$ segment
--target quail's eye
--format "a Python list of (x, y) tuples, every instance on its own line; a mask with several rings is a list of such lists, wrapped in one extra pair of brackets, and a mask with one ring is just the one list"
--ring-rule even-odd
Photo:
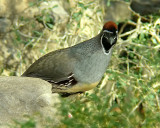
[(108, 38), (108, 34), (106, 33), (105, 32), (104, 36), (107, 40)]

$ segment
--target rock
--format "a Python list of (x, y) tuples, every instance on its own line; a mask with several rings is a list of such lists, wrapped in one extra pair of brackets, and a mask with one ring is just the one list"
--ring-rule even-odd
[(3, 34), (7, 33), (10, 29), (11, 24), (10, 20), (9, 20), (6, 18), (0, 18), (0, 39), (2, 35), (3, 37)]
[(122, 22), (126, 20), (131, 18), (132, 11), (129, 9), (129, 4), (125, 3), (127, 2), (119, 1), (110, 1), (110, 5), (108, 6), (106, 6), (106, 16), (104, 17), (105, 21), (110, 20), (117, 22)]
[[(56, 21), (54, 22), (57, 22), (57, 20), (61, 20), (63, 23), (67, 21), (69, 17), (68, 13), (64, 10), (63, 5), (60, 3), (64, 2), (62, 0), (58, 1), (52, 0), (54, 1), (37, 2), (33, 0), (23, 0), (19, 1), (15, 0), (11, 0), (13, 1), (11, 3), (10, 0), (1, 0), (0, 5), (0, 17), (2, 17), (9, 18), (12, 23), (17, 16), (17, 15), (25, 17), (35, 18), (33, 17), (38, 14), (41, 14), (45, 11), (43, 10), (47, 11), (46, 10), (55, 17)], [(35, 6), (38, 4), (40, 4), (40, 6)]]
[(62, 6), (59, 1), (49, 1), (47, 2), (42, 2), (40, 5), (40, 12), (44, 11), (42, 10), (47, 10), (48, 12), (49, 13), (53, 15), (55, 19), (55, 22), (58, 22), (58, 20), (63, 23), (66, 23), (69, 17), (68, 13), (66, 12)]
[[(52, 94), (51, 89), (51, 84), (43, 80), (37, 78), (21, 77), (17, 77), (11, 76), (13, 77), (0, 77), (0, 124), (4, 126), (5, 126), (6, 123), (13, 123), (12, 119), (13, 120), (23, 121), (27, 119), (25, 115), (34, 116), (34, 114), (39, 113), (41, 118), (45, 118), (50, 117), (55, 125), (59, 123), (59, 119), (57, 113), (57, 108), (56, 104), (60, 102), (58, 94)], [(44, 122), (38, 122), (39, 119), (37, 119), (37, 123), (42, 125), (46, 123)]]
[(135, 12), (140, 14), (141, 15), (146, 15), (155, 14), (159, 15), (160, 13), (160, 1), (158, 0), (132, 0), (131, 5), (130, 5), (132, 10), (135, 11)]
[(12, 0), (13, 1), (9, 0), (1, 0), (0, 5), (0, 17), (6, 17), (11, 19), (12, 21), (16, 16), (16, 15), (22, 12), (27, 8), (28, 8), (30, 2), (35, 1), (33, 0), (20, 0), (22, 1)]

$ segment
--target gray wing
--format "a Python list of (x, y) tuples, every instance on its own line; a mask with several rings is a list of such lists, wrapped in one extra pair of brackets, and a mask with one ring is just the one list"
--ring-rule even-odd
[(35, 77), (40, 78), (45, 80), (50, 81), (58, 82), (67, 80), (70, 75), (72, 75), (73, 69), (74, 59), (70, 57), (68, 53), (68, 49), (61, 49), (63, 50), (59, 50), (51, 52), (40, 58), (36, 61), (26, 70), (22, 76)]

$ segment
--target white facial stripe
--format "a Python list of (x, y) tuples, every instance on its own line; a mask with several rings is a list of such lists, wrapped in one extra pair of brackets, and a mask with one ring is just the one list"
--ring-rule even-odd
[(103, 32), (112, 33), (114, 32), (112, 32), (107, 30), (103, 30)]

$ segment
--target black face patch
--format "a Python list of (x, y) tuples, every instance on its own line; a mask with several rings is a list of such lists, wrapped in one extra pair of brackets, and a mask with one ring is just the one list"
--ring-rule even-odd
[(102, 38), (102, 44), (106, 53), (109, 53), (109, 51), (112, 46), (108, 41), (107, 38), (103, 37)]
[(104, 33), (101, 40), (103, 42), (101, 42), (106, 53), (109, 53), (109, 51), (114, 44), (115, 44), (117, 40), (117, 36), (116, 35), (112, 33), (104, 32)]

